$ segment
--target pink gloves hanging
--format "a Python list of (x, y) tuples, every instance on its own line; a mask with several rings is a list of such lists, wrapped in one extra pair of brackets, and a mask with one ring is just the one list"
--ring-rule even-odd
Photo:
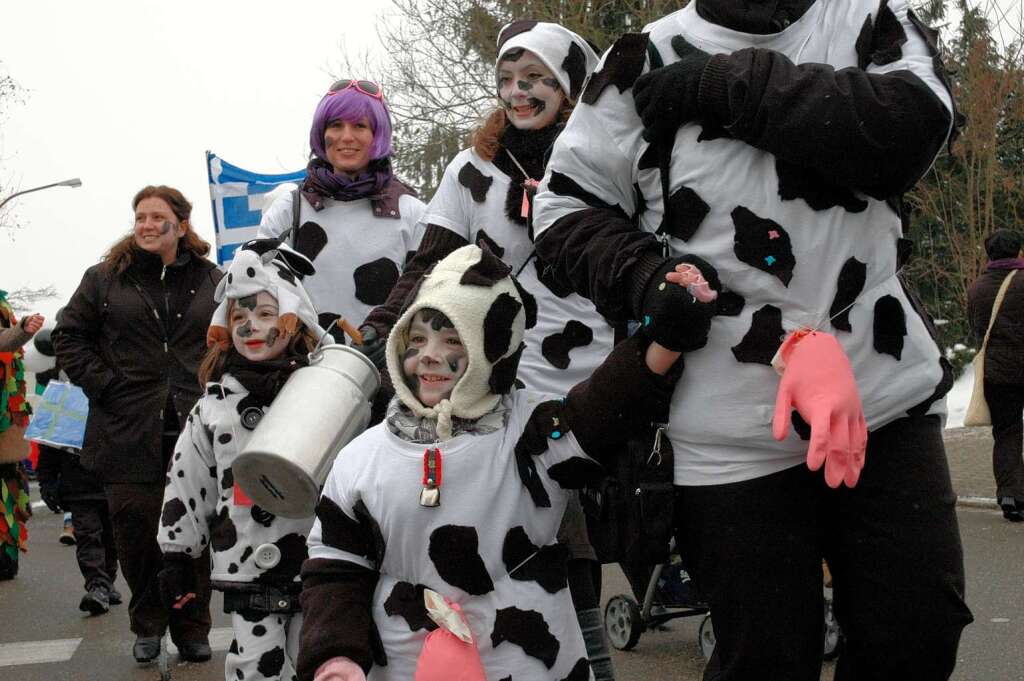
[(825, 480), (830, 487), (835, 488), (844, 483), (851, 488), (856, 485), (865, 461), (867, 430), (861, 401), (850, 362), (838, 340), (830, 334), (806, 329), (789, 334), (781, 346), (777, 356), (783, 368), (773, 421), (773, 435), (776, 440), (784, 440), (789, 430), (791, 409), (795, 409), (811, 428), (811, 438), (807, 458), (808, 467), (815, 471), (825, 465)]
[(414, 681), (487, 681), (475, 639), (464, 614), (458, 604), (429, 589), (424, 589), (424, 601), (428, 615), (439, 627), (427, 635), (417, 663)]
[(322, 664), (315, 673), (313, 681), (365, 681), (366, 678), (361, 667), (347, 657), (335, 657)]

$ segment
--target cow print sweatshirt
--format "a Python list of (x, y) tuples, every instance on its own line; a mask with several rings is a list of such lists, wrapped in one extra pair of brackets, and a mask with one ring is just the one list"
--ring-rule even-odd
[[(305, 616), (298, 667), (300, 681), (311, 679), (318, 666), (337, 655), (353, 659), (368, 671), (368, 681), (406, 681), (413, 677), (425, 636), (438, 626), (426, 615), (422, 591), (428, 587), (460, 605), (474, 634), (488, 680), (583, 681), (592, 679), (582, 638), (566, 582), (566, 552), (555, 540), (569, 492), (603, 475), (597, 462), (620, 453), (627, 433), (667, 409), (675, 374), (665, 377), (652, 374), (642, 362), (647, 342), (636, 335), (619, 344), (588, 380), (573, 388), (565, 399), (551, 399), (533, 391), (517, 390), (503, 397), (496, 410), (503, 415), (503, 427), (459, 434), (434, 446), (406, 441), (381, 424), (363, 433), (340, 452), (324, 487), (309, 541), (310, 560), (303, 566), (302, 608)], [(440, 506), (421, 506), (425, 449), (441, 450)]]
[[(246, 585), (256, 584), (288, 589), (298, 581), (301, 564), (307, 557), (306, 541), (313, 518), (293, 519), (277, 516), (253, 503), (234, 482), (231, 466), (253, 432), (242, 423), (241, 413), (252, 406), (265, 412), (270, 407), (254, 402), (243, 385), (226, 372), (219, 382), (208, 382), (205, 395), (195, 405), (177, 442), (168, 473), (157, 540), (162, 551), (198, 557), (208, 544), (211, 549), (213, 586), (221, 590), (244, 589)], [(263, 544), (274, 544), (280, 552), (280, 561), (273, 567), (259, 567), (255, 561), (256, 550)]]
[[(783, 443), (772, 440), (771, 423), (779, 378), (769, 364), (786, 333), (805, 326), (835, 333), (851, 361), (871, 430), (904, 416), (942, 412), (952, 375), (933, 338), (931, 321), (898, 275), (910, 247), (901, 230), (898, 198), (927, 170), (950, 132), (954, 110), (931, 30), (922, 24), (904, 0), (816, 1), (778, 33), (752, 34), (711, 23), (692, 4), (646, 27), (643, 34), (625, 34), (605, 54), (553, 151), (533, 214), (539, 254), (612, 320), (636, 318), (644, 284), (665, 255), (697, 254), (716, 268), (725, 288), (706, 348), (686, 355), (686, 369), (672, 400), (669, 434), (675, 453), (675, 483), (682, 485), (722, 484), (764, 476), (801, 463), (807, 448), (805, 423)], [(701, 120), (683, 124), (668, 142), (647, 143), (633, 101), (632, 84), (643, 72), (678, 60), (670, 41), (677, 35), (712, 56), (702, 75), (698, 96)]]

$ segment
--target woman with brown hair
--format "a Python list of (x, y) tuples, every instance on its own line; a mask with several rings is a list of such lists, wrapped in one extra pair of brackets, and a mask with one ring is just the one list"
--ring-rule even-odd
[(129, 611), (131, 627), (137, 638), (132, 652), (137, 662), (146, 663), (158, 656), (160, 638), (168, 627), (183, 660), (207, 661), (211, 654), (207, 639), (210, 626), (208, 558), (196, 562), (198, 604), (186, 610), (168, 611), (161, 603), (157, 585), (162, 555), (156, 540), (167, 468), (186, 418), (201, 393), (196, 371), (205, 349), (206, 330), (215, 307), (213, 294), (222, 273), (205, 257), (211, 246), (194, 233), (190, 222), (191, 204), (178, 190), (165, 186), (146, 186), (131, 201), (135, 216), (133, 231), (114, 244), (100, 263), (89, 268), (68, 304), (59, 315), (53, 338), (58, 358), (71, 380), (82, 388), (91, 402), (81, 457), (82, 464), (102, 478), (112, 521), (119, 562), (131, 592)]
[[(496, 107), (474, 133), (471, 146), (451, 160), (422, 220), (427, 226), (419, 247), (384, 305), (374, 309), (364, 322), (363, 335), (385, 339), (411, 290), (426, 270), (457, 249), (471, 243), (485, 247), (511, 267), (522, 287), (536, 305), (536, 323), (526, 330), (525, 345), (519, 350), (517, 381), (530, 390), (564, 396), (574, 385), (588, 378), (612, 349), (614, 331), (589, 302), (549, 276), (535, 254), (530, 220), (532, 196), (544, 173), (547, 153), (568, 117), (598, 56), (582, 37), (558, 24), (521, 19), (506, 25), (498, 34), (495, 68)], [(601, 570), (589, 541), (581, 507), (573, 495), (559, 533), (559, 541), (569, 548), (569, 584), (596, 680), (611, 679), (611, 664), (603, 641), (597, 584)], [(389, 419), (403, 415), (388, 414)]]

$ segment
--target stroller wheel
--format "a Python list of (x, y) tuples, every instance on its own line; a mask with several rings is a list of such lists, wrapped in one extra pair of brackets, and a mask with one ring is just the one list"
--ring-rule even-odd
[(621, 650), (631, 650), (638, 642), (644, 627), (639, 607), (636, 601), (629, 596), (621, 594), (611, 598), (605, 607), (604, 618), (605, 630), (609, 641), (614, 648)]
[(710, 613), (706, 614), (703, 618), (700, 625), (698, 635), (698, 641), (702, 654), (706, 660), (710, 660), (716, 644), (716, 640)]
[(839, 657), (843, 647), (844, 641), (844, 637), (834, 614), (831, 599), (826, 598), (824, 608), (824, 641), (823, 660), (833, 660)]

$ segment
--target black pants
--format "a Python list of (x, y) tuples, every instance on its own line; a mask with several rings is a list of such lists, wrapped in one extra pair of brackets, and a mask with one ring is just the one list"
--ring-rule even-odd
[(837, 665), (835, 681), (941, 681), (953, 672), (961, 629), (973, 619), (964, 601), (963, 559), (952, 489), (937, 417), (904, 418), (870, 434), (865, 467), (856, 488), (828, 489), (821, 474), (800, 466), (758, 479), (725, 485), (679, 488), (676, 509), (677, 540), (688, 569), (710, 603), (723, 681), (818, 681), (823, 647), (822, 558), (827, 559), (833, 575), (835, 611), (848, 643)]
[(151, 637), (161, 636), (168, 627), (174, 644), (206, 642), (211, 624), (209, 608), (210, 593), (210, 574), (209, 549), (194, 562), (197, 597), (191, 606), (180, 611), (170, 611), (163, 606), (159, 593), (157, 576), (162, 567), (162, 553), (156, 540), (165, 484), (161, 481), (156, 483), (125, 483), (104, 485), (115, 536), (117, 552), (122, 571), (131, 591), (129, 613), (132, 632), (139, 636)]
[(84, 580), (85, 591), (98, 587), (111, 588), (116, 578), (117, 570), (117, 553), (109, 511), (105, 500), (72, 500), (67, 501), (67, 508), (71, 513), (76, 542), (76, 560)]
[(993, 450), (993, 469), (997, 492), (997, 498), (1010, 497), (1024, 501), (1024, 459), (1021, 454), (1024, 447), (1024, 385), (1014, 384), (990, 384), (987, 380), (984, 384), (984, 394), (990, 410), (994, 443)]

